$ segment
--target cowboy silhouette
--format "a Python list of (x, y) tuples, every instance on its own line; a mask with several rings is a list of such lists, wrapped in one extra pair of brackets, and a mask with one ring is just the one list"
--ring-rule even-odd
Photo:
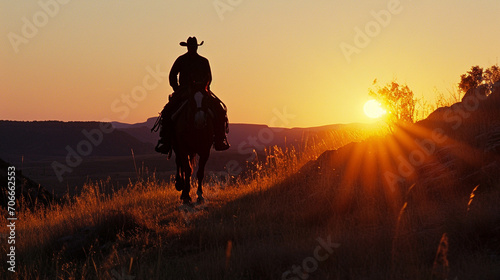
[(171, 150), (172, 142), (172, 136), (174, 132), (173, 126), (172, 115), (190, 95), (197, 91), (202, 91), (208, 94), (210, 101), (210, 106), (214, 113), (214, 148), (218, 151), (227, 150), (230, 146), (227, 141), (226, 134), (226, 123), (227, 119), (225, 109), (221, 106), (221, 102), (210, 90), (210, 84), (212, 80), (211, 70), (208, 59), (199, 55), (197, 52), (198, 47), (204, 44), (203, 40), (199, 45), (195, 37), (189, 37), (186, 42), (181, 42), (180, 45), (187, 47), (187, 52), (176, 59), (171, 69), (169, 76), (170, 86), (173, 88), (174, 92), (165, 106), (161, 114), (162, 120), (159, 140), (155, 150), (160, 153), (168, 154)]

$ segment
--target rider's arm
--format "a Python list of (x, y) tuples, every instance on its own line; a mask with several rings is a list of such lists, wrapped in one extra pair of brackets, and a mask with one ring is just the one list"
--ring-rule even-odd
[(210, 86), (212, 79), (212, 77), (210, 65), (207, 59), (207, 90), (210, 90)]
[(170, 85), (173, 89), (176, 92), (179, 87), (178, 78), (177, 76), (180, 71), (180, 63), (178, 58), (174, 63), (171, 69), (169, 76), (169, 81)]

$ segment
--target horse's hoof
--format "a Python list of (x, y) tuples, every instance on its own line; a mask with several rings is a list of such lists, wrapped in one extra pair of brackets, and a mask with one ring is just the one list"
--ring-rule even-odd
[(188, 194), (187, 196), (181, 195), (180, 200), (182, 200), (183, 204), (191, 204), (192, 200), (190, 196)]
[(197, 199), (197, 203), (200, 204), (204, 203), (205, 199), (203, 197), (199, 196)]

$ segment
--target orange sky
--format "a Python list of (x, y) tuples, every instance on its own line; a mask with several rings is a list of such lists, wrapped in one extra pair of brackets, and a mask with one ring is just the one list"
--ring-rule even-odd
[(228, 105), (230, 122), (257, 123), (290, 127), (305, 127), (336, 123), (364, 122), (369, 120), (363, 113), (363, 103), (369, 99), (368, 90), (375, 78), (384, 83), (396, 78), (403, 83), (407, 83), (417, 96), (432, 100), (436, 90), (444, 92), (453, 88), (460, 76), (473, 65), (488, 67), (498, 62), (500, 42), (500, 26), (497, 22), (500, 0), (468, 1), (464, 0), (426, 1), (396, 0), (374, 1), (302, 1), (294, 0), (268, 1), (220, 0), (212, 1), (52, 0), (0, 1), (0, 119), (24, 120), (111, 120), (132, 123), (144, 121), (161, 110), (171, 89), (163, 75), (169, 71), (175, 59), (186, 51), (178, 44), (192, 35), (205, 42), (198, 52), (210, 60), (213, 76), (212, 90)]

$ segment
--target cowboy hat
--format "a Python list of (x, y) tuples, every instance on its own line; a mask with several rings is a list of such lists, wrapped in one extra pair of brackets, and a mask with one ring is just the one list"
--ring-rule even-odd
[(183, 46), (199, 46), (203, 45), (204, 41), (203, 41), (199, 44), (198, 45), (196, 37), (189, 37), (186, 42), (180, 42), (180, 45)]

